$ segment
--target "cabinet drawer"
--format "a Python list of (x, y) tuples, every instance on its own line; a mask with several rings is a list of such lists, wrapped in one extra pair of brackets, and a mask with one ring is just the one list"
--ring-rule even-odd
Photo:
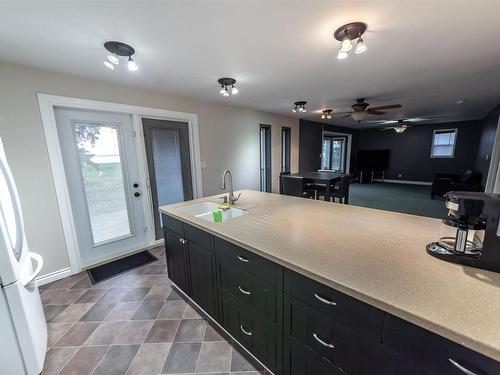
[(388, 314), (384, 325), (383, 339), (383, 344), (404, 356), (420, 363), (432, 373), (443, 375), (459, 375), (467, 372), (458, 368), (459, 365), (475, 374), (482, 375), (487, 375), (500, 374), (500, 363), (420, 327)]
[(163, 226), (172, 231), (182, 236), (183, 236), (183, 222), (171, 216), (164, 214), (162, 214), (162, 220)]
[(344, 371), (336, 367), (326, 360), (318, 355), (310, 349), (296, 341), (292, 338), (290, 341), (289, 364), (289, 375), (348, 375)]
[(275, 327), (258, 318), (248, 310), (246, 306), (237, 302), (233, 297), (224, 291), (222, 291), (222, 317), (223, 325), (231, 334), (236, 340), (246, 348), (257, 358), (276, 374), (280, 374), (281, 362), (282, 344)]
[(381, 344), (370, 343), (364, 346), (361, 373), (363, 375), (431, 375), (430, 373), (423, 369), (419, 364), (404, 357), (393, 351)]
[(360, 371), (360, 358), (363, 350), (362, 337), (347, 325), (335, 320), (295, 299), (291, 297), (290, 310), (290, 326), (285, 334), (289, 333), (291, 336), (310, 348), (333, 365), (341, 369), (351, 375), (357, 375)]
[(363, 337), (370, 338), (379, 342), (382, 332), (384, 317), (383, 312), (371, 306), (326, 286), (289, 270), (285, 270), (285, 290), (297, 299), (333, 318), (346, 324), (363, 334)]
[(282, 273), (283, 268), (277, 264), (242, 248), (219, 238), (215, 238), (217, 254), (223, 261), (236, 266), (243, 270), (255, 275), (269, 283), (280, 288), (282, 284)]
[(184, 238), (188, 240), (188, 242), (194, 242), (201, 246), (205, 248), (213, 251), (214, 247), (214, 237), (209, 233), (195, 227), (191, 225), (184, 223)]
[(255, 276), (234, 266), (228, 262), (219, 262), (220, 286), (237, 298), (239, 301), (244, 303), (257, 312), (263, 317), (274, 323), (277, 323), (277, 305), (278, 301), (276, 287), (266, 282), (261, 280)]

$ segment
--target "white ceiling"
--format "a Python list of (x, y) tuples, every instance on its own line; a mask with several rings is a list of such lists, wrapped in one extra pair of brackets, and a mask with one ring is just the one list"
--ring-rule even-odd
[[(290, 115), (293, 102), (307, 99), (309, 112), (302, 117), (319, 120), (319, 114), (313, 112), (323, 108), (346, 109), (353, 103), (355, 98), (364, 97), (374, 106), (401, 103), (403, 108), (390, 111), (384, 116), (369, 116), (367, 120), (387, 120), (439, 116), (438, 121), (482, 118), (500, 101), (500, 44), (497, 39), (500, 32), (500, 1), (423, 1), (372, 0), (368, 2), (358, 1), (209, 1), (78, 1), (17, 1), (0, 2), (0, 59), (72, 74), (218, 102), (222, 102)], [(369, 24), (364, 39), (369, 51), (341, 61), (335, 59), (339, 44), (333, 37), (333, 30), (350, 21), (361, 21)], [(124, 65), (112, 72), (102, 66), (106, 53), (102, 45), (106, 40), (118, 40), (131, 44), (137, 51), (135, 58), (141, 70), (134, 73), (127, 72)], [(237, 78), (240, 95), (223, 99), (218, 93), (217, 79), (224, 76)], [(332, 123), (357, 127), (374, 126), (369, 122), (360, 125), (349, 119), (331, 119)], [(465, 104), (457, 105), (455, 101), (465, 99)]]

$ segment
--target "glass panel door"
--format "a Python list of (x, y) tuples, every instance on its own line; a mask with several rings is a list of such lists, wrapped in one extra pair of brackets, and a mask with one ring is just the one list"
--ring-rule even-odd
[(85, 193), (88, 212), (92, 231), (93, 245), (96, 246), (100, 244), (129, 236), (133, 234), (128, 213), (129, 209), (125, 191), (125, 183), (119, 141), (119, 128), (115, 126), (109, 126), (81, 123), (74, 123), (74, 130), (79, 154), (80, 166)]
[(148, 228), (145, 223), (144, 204), (137, 160), (137, 153), (131, 115), (63, 108), (56, 108), (55, 114), (65, 172), (75, 226), (81, 262), (84, 267), (115, 257), (121, 256), (146, 245)]
[(333, 138), (331, 154), (331, 169), (337, 171), (344, 171), (345, 169), (344, 158), (345, 160), (345, 147), (346, 139), (342, 137), (343, 138)]
[(322, 158), (321, 168), (325, 170), (341, 171), (345, 171), (347, 137), (343, 136), (338, 136), (326, 135), (323, 137)]
[(143, 118), (143, 125), (150, 180), (151, 191), (153, 200), (153, 208), (155, 220), (155, 235), (156, 239), (163, 238), (161, 218), (158, 209), (160, 206), (193, 199), (189, 147), (188, 124), (186, 123), (163, 120), (149, 119)]
[(330, 137), (325, 136), (323, 139), (322, 156), (322, 165), (321, 169), (327, 170), (331, 169), (331, 158), (332, 142), (332, 138)]

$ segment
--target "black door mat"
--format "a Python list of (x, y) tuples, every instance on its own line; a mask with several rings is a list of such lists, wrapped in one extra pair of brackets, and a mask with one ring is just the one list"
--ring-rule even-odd
[(158, 260), (155, 256), (150, 253), (148, 249), (141, 252), (101, 265), (88, 270), (87, 271), (93, 285), (118, 275), (144, 265)]

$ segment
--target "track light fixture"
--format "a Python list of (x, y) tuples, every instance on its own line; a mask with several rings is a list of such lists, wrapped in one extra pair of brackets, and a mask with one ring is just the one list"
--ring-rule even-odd
[(355, 50), (354, 49), (355, 54), (360, 54), (368, 50), (362, 38), (363, 33), (366, 31), (367, 25), (361, 22), (354, 22), (342, 26), (335, 31), (334, 36), (337, 40), (341, 42), (339, 51), (337, 55), (337, 59), (341, 60), (345, 59), (349, 56), (348, 52), (352, 50), (353, 46), (352, 41), (357, 39)]
[(334, 111), (331, 109), (325, 109), (327, 110), (322, 110), (321, 120), (322, 119), (331, 119), (332, 117), (331, 113)]
[(104, 44), (105, 49), (109, 52), (109, 54), (104, 62), (104, 65), (111, 70), (114, 70), (114, 65), (119, 65), (120, 61), (120, 57), (128, 57), (127, 67), (129, 71), (137, 71), (138, 67), (137, 63), (131, 58), (135, 53), (134, 48), (127, 44), (121, 42), (115, 41), (109, 41)]
[(294, 113), (299, 112), (303, 113), (307, 112), (306, 108), (305, 107), (307, 103), (306, 101), (298, 101), (294, 103), (294, 107), (292, 110)]
[(236, 83), (236, 80), (232, 78), (222, 78), (218, 80), (218, 82), (220, 86), (220, 90), (219, 92), (222, 96), (227, 97), (231, 95), (235, 95), (239, 93), (239, 90), (235, 87)]

